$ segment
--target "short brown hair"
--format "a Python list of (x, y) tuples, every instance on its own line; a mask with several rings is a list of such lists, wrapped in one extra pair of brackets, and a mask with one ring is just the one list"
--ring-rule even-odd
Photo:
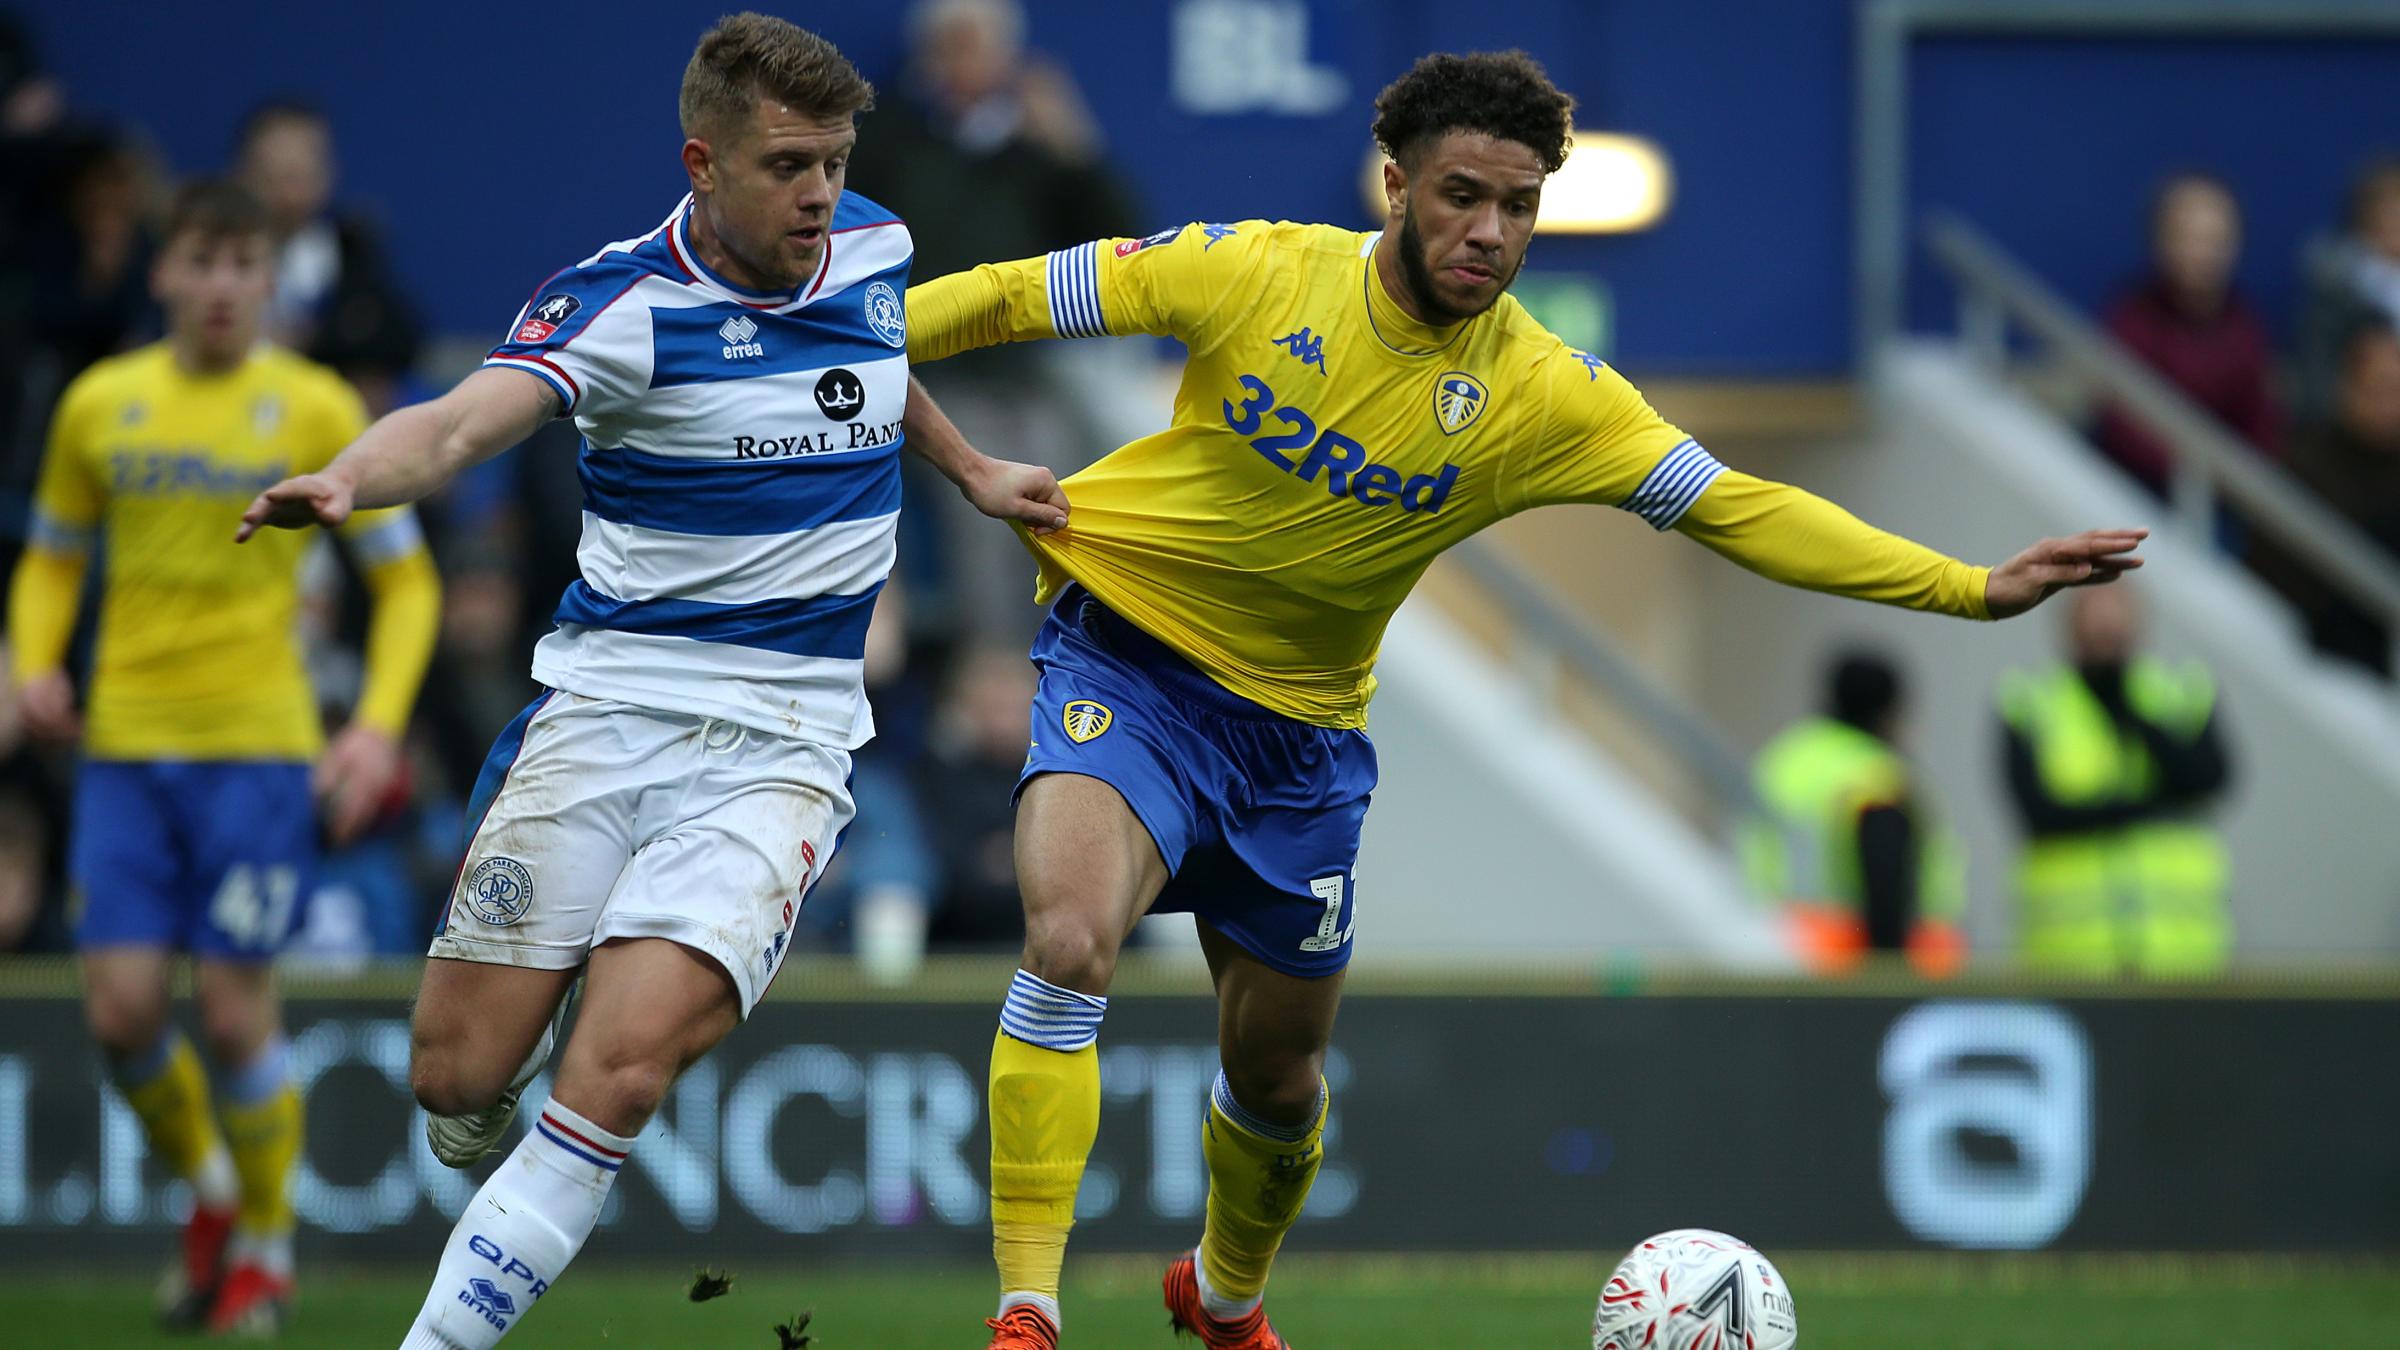
[(249, 189), (229, 179), (199, 179), (186, 184), (175, 194), (167, 218), (163, 241), (171, 242), (187, 232), (195, 232), (210, 240), (272, 235), (272, 223), (266, 207)]
[(679, 103), (682, 131), (695, 139), (748, 116), (758, 98), (767, 96), (809, 115), (827, 120), (852, 116), (873, 106), (874, 88), (829, 41), (784, 20), (750, 11), (725, 17), (701, 37), (684, 74)]

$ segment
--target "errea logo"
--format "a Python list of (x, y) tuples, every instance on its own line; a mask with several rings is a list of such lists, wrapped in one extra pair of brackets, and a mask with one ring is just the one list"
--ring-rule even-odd
[(721, 351), (723, 359), (729, 360), (764, 356), (763, 345), (753, 340), (758, 330), (756, 322), (747, 314), (736, 314), (725, 322), (717, 331), (726, 344)]

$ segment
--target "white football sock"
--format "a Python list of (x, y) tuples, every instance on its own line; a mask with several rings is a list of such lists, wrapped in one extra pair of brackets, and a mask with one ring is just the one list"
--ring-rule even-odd
[(426, 1301), (400, 1350), (490, 1350), (560, 1276), (588, 1237), (632, 1141), (603, 1130), (552, 1100), (533, 1115), (525, 1137), (472, 1200), (450, 1236)]

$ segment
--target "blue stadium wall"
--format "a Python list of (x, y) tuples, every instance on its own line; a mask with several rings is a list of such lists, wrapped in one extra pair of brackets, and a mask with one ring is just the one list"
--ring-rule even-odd
[[(1619, 359), (1642, 373), (1778, 375), (1835, 373), (1850, 363), (1852, 1), (1487, 0), (1466, 6), (1419, 0), (1030, 0), (1032, 43), (1074, 67), (1155, 221), (1266, 215), (1354, 221), (1372, 94), (1416, 55), (1436, 48), (1525, 46), (1584, 102), (1584, 126), (1652, 136), (1672, 155), (1679, 187), (1671, 215), (1636, 238), (1542, 241), (1536, 265), (1598, 274), (1612, 292)], [(383, 216), (404, 273), (444, 332), (495, 335), (539, 279), (606, 240), (648, 229), (683, 189), (673, 114), (675, 86), (695, 33), (729, 5), (591, 0), (573, 7), (450, 4), (356, 7), (311, 0), (254, 0), (238, 7), (111, 3), (33, 7), (25, 16), (78, 104), (147, 126), (178, 171), (218, 168), (241, 110), (269, 91), (299, 92), (332, 110), (346, 165), (345, 194)], [(1959, 207), (2082, 301), (2095, 304), (2140, 257), (2142, 204), (2165, 167), (2207, 165), (2231, 177), (2252, 210), (2244, 278), (2280, 326), (2289, 317), (2297, 249), (2336, 214), (2348, 176), (2370, 151), (2400, 149), (2388, 91), (2400, 87), (2400, 42), (2029, 39), (1971, 36), (1919, 42), (1911, 108), (1914, 204)], [(1323, 111), (1195, 115), (1171, 98), (1172, 33), (1198, 10), (1305, 30), (1252, 62), (1282, 88), (1322, 90)], [(784, 10), (836, 40), (885, 88), (900, 85), (902, 3), (869, 3)], [(1929, 319), (1940, 301), (1920, 286), (1915, 312)]]

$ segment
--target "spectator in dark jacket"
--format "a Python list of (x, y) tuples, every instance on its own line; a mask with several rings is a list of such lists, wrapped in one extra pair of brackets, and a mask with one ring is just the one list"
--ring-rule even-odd
[[(2330, 506), (2355, 524), (2400, 566), (2400, 333), (2382, 324), (2362, 324), (2342, 346), (2335, 417), (2296, 443), (2291, 470)], [(2304, 617), (2312, 642), (2327, 654), (2350, 660), (2386, 676), (2392, 675), (2392, 634), (2385, 622), (2280, 549), (2261, 559), (2261, 570), (2285, 592)]]
[[(1024, 11), (1016, 0), (921, 0), (909, 12), (910, 47), (907, 74), (861, 125), (875, 152), (854, 165), (849, 185), (907, 219), (915, 249), (911, 277), (926, 280), (990, 261), (1026, 257), (1100, 238), (1147, 233), (1129, 206), (1129, 191), (1107, 163), (1097, 125), (1066, 69), (1026, 50)], [(911, 504), (903, 514), (928, 526), (901, 534), (920, 641), (941, 633), (975, 643), (1018, 644), (1029, 638), (1040, 611), (1025, 603), (1030, 572), (1017, 540), (950, 509), (943, 500), (957, 495), (913, 458), (902, 467)], [(1065, 477), (1107, 448), (1083, 423), (1081, 408), (1054, 372), (1066, 357), (1042, 344), (1005, 344), (939, 363), (923, 372), (928, 388), (986, 452), (1043, 464)]]
[[(2274, 456), (2279, 448), (2279, 419), (2271, 384), (2271, 354), (2265, 326), (2231, 282), (2242, 230), (2238, 203), (2226, 183), (2208, 174), (2182, 174), (2165, 183), (2154, 200), (2151, 224), (2153, 259), (2150, 273), (2119, 296), (2106, 313), (2106, 327), (2119, 342), (2262, 454)], [(2104, 415), (2097, 437), (2105, 453), (2156, 495), (2166, 496), (2173, 466), (2171, 449), (2140, 424), (2113, 409)]]
[(2386, 158), (2368, 164), (2352, 187), (2343, 236), (2314, 246), (2305, 262), (2306, 297), (2299, 327), (2297, 368), (2300, 409), (2308, 422), (2333, 420), (2347, 338), (2364, 323), (2400, 328), (2400, 158)]
[(335, 164), (330, 125), (322, 112), (301, 102), (277, 101), (258, 106), (243, 123), (237, 144), (237, 176), (270, 208), (279, 244), (277, 288), (269, 320), (276, 337), (349, 378), (376, 415), (402, 402), (402, 382), (415, 363), (423, 340), (419, 319), (391, 277), (376, 231), (362, 216), (334, 210)]

